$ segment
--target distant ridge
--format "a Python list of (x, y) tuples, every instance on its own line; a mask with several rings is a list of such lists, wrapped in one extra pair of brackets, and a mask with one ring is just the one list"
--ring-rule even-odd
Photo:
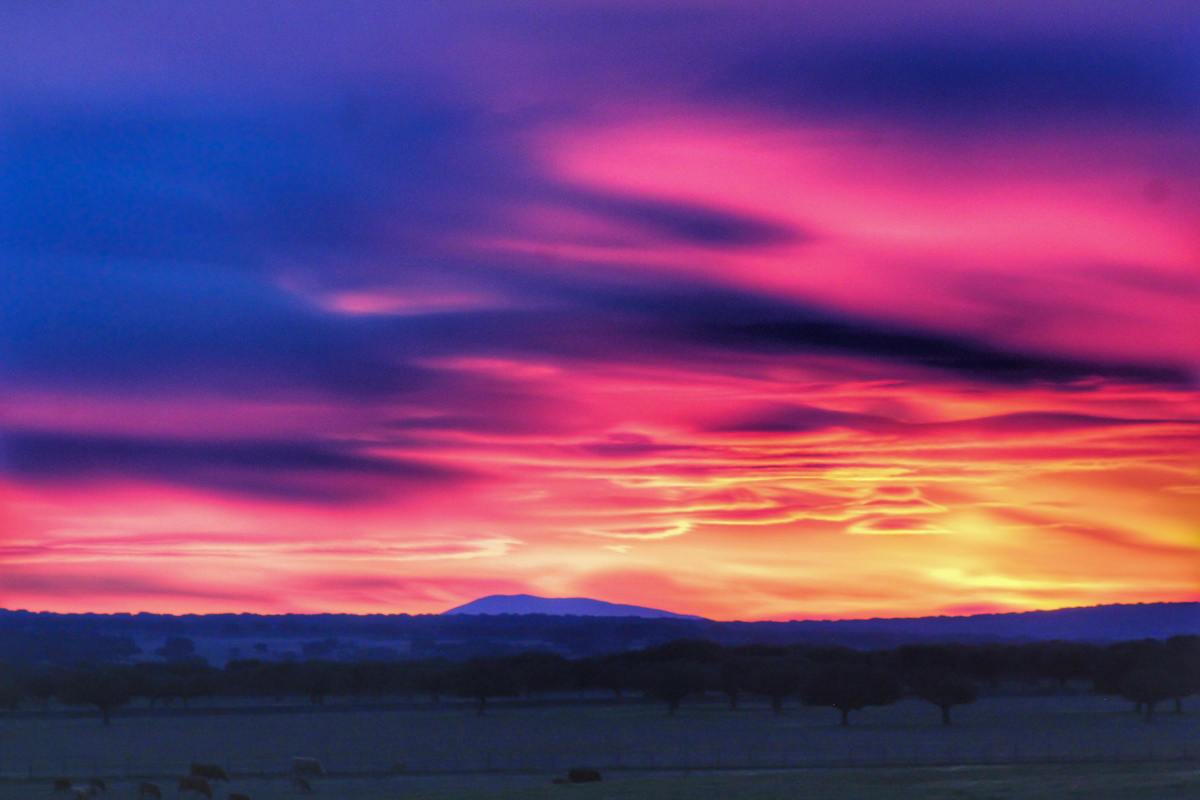
[(1154, 602), (1156, 603), (1115, 604), (1047, 610), (989, 613), (971, 615), (839, 620), (801, 620), (775, 624), (785, 625), (796, 631), (861, 633), (865, 632), (927, 636), (942, 638), (963, 637), (985, 637), (1003, 639), (1054, 639), (1112, 641), (1200, 634), (1200, 602)]
[(443, 615), (466, 614), (470, 615), (537, 614), (568, 616), (665, 618), (701, 620), (705, 618), (692, 615), (679, 614), (663, 610), (624, 604), (617, 604), (586, 598), (546, 598), (525, 594), (487, 596), (445, 611)]
[[(743, 631), (759, 631), (766, 635), (815, 636), (819, 638), (860, 637), (884, 637), (888, 639), (1054, 639), (1106, 641), (1167, 637), (1184, 634), (1200, 634), (1200, 602), (1167, 602), (1105, 605), (1034, 611), (986, 613), (970, 615), (830, 620), (795, 620), (784, 622), (716, 622), (700, 617), (635, 606), (609, 603), (586, 598), (544, 598), (528, 595), (491, 595), (449, 610), (442, 615), (466, 614), (477, 615), (526, 614), (567, 615), (601, 617), (626, 616), (696, 620)], [(712, 636), (716, 629), (700, 634)]]

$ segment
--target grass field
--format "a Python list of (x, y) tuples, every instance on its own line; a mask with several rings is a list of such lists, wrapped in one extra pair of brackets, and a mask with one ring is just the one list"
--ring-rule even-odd
[[(138, 780), (145, 776), (165, 786), (193, 760), (219, 762), (235, 776), (231, 789), (257, 800), (298, 799), (285, 775), (292, 755), (319, 757), (331, 775), (318, 782), (317, 797), (333, 800), (367, 800), (391, 798), (530, 797), (678, 798), (1029, 797), (1200, 797), (1200, 712), (1166, 713), (1150, 725), (1140, 720), (1127, 704), (1090, 695), (988, 698), (958, 710), (953, 728), (941, 726), (936, 708), (914, 700), (862, 712), (851, 728), (841, 728), (832, 709), (793, 708), (779, 718), (760, 705), (731, 712), (715, 702), (687, 705), (676, 718), (666, 718), (661, 707), (637, 704), (533, 707), (498, 705), (481, 719), (464, 705), (425, 706), (389, 711), (340, 708), (317, 711), (295, 708), (257, 712), (197, 709), (194, 713), (117, 716), (108, 728), (94, 717), (30, 716), (0, 719), (0, 800), (47, 800), (52, 778), (103, 776), (113, 785), (112, 800), (131, 800)], [(581, 764), (605, 771), (604, 786), (551, 786), (551, 778)], [(407, 765), (403, 775), (389, 775), (395, 761)]]
[[(317, 785), (312, 796), (296, 794), (283, 778), (256, 778), (239, 780), (235, 789), (257, 800), (455, 800), (655, 800), (781, 800), (792, 797), (807, 800), (1133, 800), (1183, 800), (1200, 797), (1200, 762), (1155, 764), (1035, 765), (827, 769), (745, 772), (614, 773), (599, 784), (562, 786), (552, 784), (549, 774), (404, 776), (384, 778), (327, 779)], [(46, 782), (0, 782), (0, 800), (44, 800), (53, 796)], [(115, 800), (131, 800), (136, 797), (136, 781), (110, 781), (109, 797)], [(217, 790), (215, 798), (224, 798), (225, 790)]]

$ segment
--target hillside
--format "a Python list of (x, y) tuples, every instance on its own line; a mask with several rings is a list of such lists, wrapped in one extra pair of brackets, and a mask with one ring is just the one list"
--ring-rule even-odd
[(442, 615), (467, 614), (484, 614), (488, 615), (509, 614), (540, 614), (566, 616), (622, 617), (696, 619), (703, 619), (699, 616), (679, 614), (663, 610), (624, 604), (617, 604), (586, 598), (546, 598), (525, 594), (513, 595), (494, 595), (482, 598), (446, 611)]

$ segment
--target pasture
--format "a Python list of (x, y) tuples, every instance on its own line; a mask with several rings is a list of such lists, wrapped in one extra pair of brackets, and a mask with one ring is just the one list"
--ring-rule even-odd
[[(199, 708), (186, 713), (118, 714), (107, 728), (95, 716), (29, 715), (0, 719), (0, 800), (50, 800), (53, 777), (106, 777), (110, 800), (134, 800), (138, 780), (153, 779), (175, 798), (174, 776), (184, 773), (192, 760), (218, 762), (233, 774), (233, 785), (217, 784), (216, 800), (234, 790), (257, 800), (297, 800), (286, 774), (293, 756), (316, 756), (331, 775), (314, 780), (314, 797), (324, 800), (384, 800), (388, 798), (531, 797), (677, 798), (806, 796), (811, 797), (1181, 797), (1200, 794), (1200, 712), (1165, 713), (1148, 725), (1125, 702), (1084, 694), (1036, 697), (989, 697), (955, 710), (955, 726), (942, 727), (936, 707), (914, 700), (859, 712), (845, 729), (832, 709), (791, 707), (780, 717), (758, 703), (731, 712), (716, 700), (687, 704), (674, 719), (666, 716), (661, 706), (638, 703), (536, 706), (498, 703), (480, 718), (469, 704), (420, 704), (397, 710), (357, 709), (350, 705), (325, 708)], [(606, 774), (602, 786), (551, 786), (550, 779), (573, 766), (595, 766)], [(405, 765), (403, 773), (392, 774), (397, 761)]]
[[(357, 800), (653, 800), (777, 800), (788, 797), (802, 797), (806, 800), (1109, 800), (1178, 800), (1200, 796), (1200, 762), (1151, 764), (1101, 764), (801, 769), (783, 771), (616, 773), (600, 784), (564, 786), (550, 784), (550, 774), (500, 775), (446, 775), (375, 778), (331, 778), (308, 796), (291, 792), (280, 779), (249, 778), (239, 781), (238, 790), (255, 800), (279, 800), (353, 798)], [(0, 797), (4, 800), (44, 800), (52, 797), (47, 785), (0, 782)], [(111, 783), (109, 796), (115, 800), (131, 800), (136, 797), (136, 782)], [(215, 798), (224, 798), (227, 791), (218, 788)], [(165, 796), (176, 796), (172, 787)]]

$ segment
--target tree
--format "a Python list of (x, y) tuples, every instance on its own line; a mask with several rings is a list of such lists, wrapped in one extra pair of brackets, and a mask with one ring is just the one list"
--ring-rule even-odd
[(48, 709), (51, 699), (59, 693), (61, 681), (57, 670), (51, 670), (43, 667), (37, 669), (27, 677), (24, 683), (25, 692), (42, 704), (43, 709)]
[(498, 697), (512, 697), (519, 693), (519, 684), (515, 672), (505, 660), (493, 658), (473, 658), (453, 673), (451, 683), (453, 692), (456, 696), (478, 700), (477, 715), (482, 716), (488, 699)]
[(967, 675), (993, 689), (999, 688), (1000, 680), (1013, 677), (1017, 672), (1018, 659), (1013, 646), (993, 643), (974, 646), (965, 651), (960, 668)]
[(680, 660), (648, 664), (635, 676), (637, 685), (647, 696), (666, 703), (669, 716), (673, 716), (685, 698), (691, 695), (703, 692), (713, 686), (716, 680), (713, 670), (707, 665), (691, 660)]
[(893, 673), (859, 664), (847, 663), (832, 663), (824, 666), (815, 673), (804, 692), (803, 699), (806, 705), (834, 707), (840, 711), (843, 725), (849, 725), (849, 713), (873, 705), (891, 705), (903, 697), (903, 684)]
[(978, 698), (978, 686), (967, 677), (948, 669), (927, 669), (914, 672), (907, 681), (914, 695), (939, 707), (942, 712), (942, 721), (946, 726), (951, 724), (951, 708), (956, 705), (972, 703)]
[(737, 710), (742, 690), (744, 686), (748, 664), (744, 659), (729, 659), (724, 661), (719, 665), (720, 685), (720, 690), (729, 698), (730, 710)]
[(59, 698), (68, 705), (93, 706), (100, 710), (104, 725), (110, 724), (110, 714), (113, 709), (127, 704), (133, 698), (133, 681), (124, 669), (106, 665), (77, 668), (64, 675), (59, 692)]
[(568, 689), (574, 685), (574, 675), (569, 661), (559, 654), (534, 651), (513, 656), (507, 659), (516, 676), (519, 687), (522, 692), (534, 695)]
[(0, 665), (0, 708), (15, 711), (19, 708), (24, 692), (18, 677), (12, 670)]
[(192, 639), (184, 637), (168, 637), (162, 646), (156, 649), (153, 653), (168, 661), (180, 661), (192, 659), (196, 654), (194, 643)]
[(1036, 675), (1050, 679), (1057, 688), (1065, 689), (1071, 680), (1082, 680), (1094, 673), (1096, 664), (1102, 652), (1097, 646), (1084, 643), (1053, 640), (1028, 644), (1023, 648), (1030, 668)]
[(618, 698), (622, 697), (624, 692), (634, 689), (634, 671), (621, 655), (608, 655), (586, 659), (579, 667), (581, 685), (585, 688), (598, 688), (613, 692), (614, 696)]
[(1179, 690), (1177, 677), (1165, 668), (1144, 668), (1131, 671), (1122, 680), (1120, 693), (1128, 699), (1145, 708), (1145, 718), (1147, 722), (1152, 721), (1155, 708), (1159, 703), (1177, 696)]
[(434, 703), (440, 703), (443, 695), (451, 693), (454, 688), (456, 677), (449, 665), (440, 660), (427, 660), (413, 663), (404, 676), (404, 683), (417, 691), (428, 694)]
[(337, 672), (335, 665), (327, 661), (312, 660), (301, 663), (297, 676), (297, 688), (309, 698), (310, 704), (315, 705), (323, 705), (326, 697), (335, 691)]
[(757, 660), (747, 669), (743, 683), (750, 692), (768, 697), (774, 714), (781, 714), (785, 699), (798, 693), (804, 688), (812, 670), (812, 664), (806, 660), (791, 658), (773, 658)]
[(1176, 712), (1182, 712), (1182, 699), (1200, 692), (1200, 635), (1180, 635), (1167, 638), (1166, 644), (1170, 660), (1170, 667), (1176, 675), (1177, 694), (1173, 698)]

